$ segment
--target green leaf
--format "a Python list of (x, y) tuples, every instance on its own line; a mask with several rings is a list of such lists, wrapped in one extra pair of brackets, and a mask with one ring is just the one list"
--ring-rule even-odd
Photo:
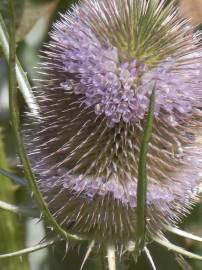
[(145, 241), (146, 219), (146, 212), (147, 178), (147, 167), (146, 169), (147, 161), (147, 157), (148, 147), (152, 132), (153, 121), (154, 117), (155, 97), (155, 86), (154, 86), (150, 99), (150, 101), (148, 113), (144, 129), (142, 142), (141, 145), (139, 161), (138, 168), (138, 174), (137, 195), (137, 210), (136, 214), (137, 222), (137, 234), (136, 247), (137, 257), (144, 248), (145, 246)]

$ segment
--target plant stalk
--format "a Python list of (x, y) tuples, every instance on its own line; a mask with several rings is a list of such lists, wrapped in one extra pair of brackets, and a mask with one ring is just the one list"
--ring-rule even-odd
[(78, 236), (70, 234), (61, 228), (57, 222), (52, 216), (45, 201), (44, 200), (42, 195), (37, 185), (35, 177), (32, 171), (30, 163), (27, 156), (25, 147), (21, 132), (20, 131), (20, 126), (19, 113), (17, 101), (17, 90), (16, 67), (16, 56), (15, 33), (15, 23), (14, 18), (15, 14), (13, 6), (13, 0), (9, 0), (10, 16), (9, 42), (9, 102), (10, 110), (12, 125), (14, 133), (16, 140), (18, 151), (24, 170), (26, 178), (37, 202), (38, 206), (46, 220), (49, 224), (55, 231), (59, 235), (64, 239), (75, 241), (79, 241), (86, 240)]

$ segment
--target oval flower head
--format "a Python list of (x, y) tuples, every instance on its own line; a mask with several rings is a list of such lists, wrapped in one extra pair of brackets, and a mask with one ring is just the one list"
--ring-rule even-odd
[(138, 170), (139, 156), (144, 126), (148, 111), (151, 92), (155, 90), (155, 101), (153, 131), (149, 145), (147, 163), (147, 174), (148, 182), (146, 206), (146, 237), (148, 241), (156, 237), (169, 225), (176, 224), (184, 216), (197, 200), (197, 193), (200, 182), (200, 172), (202, 168), (201, 155), (201, 146), (198, 134), (202, 125), (201, 121), (202, 73), (200, 38), (198, 34), (193, 34), (193, 30), (187, 21), (181, 18), (179, 12), (172, 4), (167, 6), (164, 1), (148, 0), (87, 0), (75, 6), (55, 23), (50, 35), (51, 39), (42, 55), (40, 84), (36, 92), (40, 108), (39, 115), (28, 135), (29, 154), (34, 171), (38, 179), (38, 183), (51, 212), (60, 225), (70, 232), (84, 235), (101, 243), (111, 242), (118, 249), (125, 248), (136, 239), (136, 217)]

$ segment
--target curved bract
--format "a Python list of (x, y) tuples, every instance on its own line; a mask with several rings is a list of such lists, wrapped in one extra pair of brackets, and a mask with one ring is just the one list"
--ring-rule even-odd
[(201, 158), (202, 146), (198, 135), (201, 128), (201, 114), (199, 108), (201, 104), (202, 72), (200, 38), (199, 34), (193, 34), (193, 30), (187, 21), (183, 20), (177, 10), (171, 5), (165, 6), (163, 1), (119, 0), (84, 1), (62, 17), (60, 21), (56, 22), (51, 33), (51, 40), (42, 54), (39, 85), (35, 93), (40, 107), (38, 118), (29, 117), (33, 123), (27, 131), (27, 144), (31, 162), (41, 190), (53, 215), (62, 227), (73, 233), (84, 234), (102, 243), (108, 241), (120, 248), (136, 240), (136, 219), (138, 164), (144, 125), (148, 111), (150, 96), (155, 87), (155, 101), (153, 131), (149, 145), (147, 168), (148, 187), (147, 194), (147, 225), (146, 232), (148, 240), (158, 235), (165, 226), (179, 222), (197, 200), (198, 188), (200, 184)]

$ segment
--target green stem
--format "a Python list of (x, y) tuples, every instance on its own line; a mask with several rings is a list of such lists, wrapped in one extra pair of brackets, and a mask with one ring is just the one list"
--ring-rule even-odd
[(16, 256), (20, 256), (32, 253), (33, 252), (35, 252), (48, 247), (51, 246), (56, 243), (57, 240), (51, 240), (49, 241), (48, 241), (44, 243), (28, 248), (24, 249), (18, 251), (5, 254), (1, 255), (0, 256), (0, 260), (8, 258), (12, 258)]
[(136, 240), (137, 245), (136, 249), (137, 255), (138, 256), (140, 252), (144, 249), (145, 245), (145, 241), (146, 221), (146, 208), (147, 186), (147, 155), (150, 138), (151, 138), (154, 115), (155, 99), (155, 94), (154, 87), (151, 95), (148, 114), (145, 125), (144, 130), (143, 137), (141, 145), (139, 162), (138, 167), (138, 174), (137, 195), (137, 211), (136, 215), (137, 221), (137, 242)]
[(64, 230), (63, 230), (52, 216), (49, 210), (47, 205), (43, 199), (42, 195), (37, 185), (36, 180), (31, 168), (26, 152), (20, 129), (19, 112), (17, 102), (17, 90), (16, 71), (15, 66), (16, 68), (16, 59), (15, 36), (15, 22), (14, 17), (15, 15), (13, 5), (13, 1), (9, 0), (10, 15), (9, 44), (9, 101), (12, 124), (17, 144), (18, 150), (19, 155), (24, 169), (26, 178), (29, 182), (30, 187), (33, 192), (39, 207), (47, 221), (53, 228), (57, 234), (61, 236), (63, 239), (80, 241), (84, 239), (77, 236), (78, 235), (73, 235), (68, 233)]
[(110, 245), (108, 246), (107, 247), (107, 252), (108, 268), (110, 270), (116, 270), (116, 252), (115, 247), (114, 245)]
[(198, 255), (188, 251), (183, 248), (171, 243), (172, 242), (169, 242), (166, 238), (162, 239), (162, 238), (157, 237), (153, 239), (153, 240), (162, 246), (167, 248), (170, 251), (172, 251), (178, 254), (182, 254), (180, 255), (187, 257), (191, 259), (202, 260), (202, 256)]
[[(24, 229), (22, 224), (20, 224), (19, 220), (16, 214), (6, 211), (0, 210), (0, 253), (8, 252), (11, 250), (17, 250), (23, 248), (24, 244), (24, 237), (23, 233)], [(15, 200), (16, 186), (12, 184), (10, 180), (0, 174), (0, 199), (9, 203), (7, 204), (13, 203), (17, 202)], [(29, 270), (29, 265), (26, 257), (22, 261), (18, 258), (11, 258), (0, 262), (0, 269), (15, 270)], [(0, 131), (0, 166), (8, 170), (8, 165), (7, 165), (3, 142), (1, 136), (1, 129)]]
[(100, 251), (99, 258), (99, 264), (97, 268), (101, 270), (107, 270), (108, 268), (107, 256), (106, 251), (103, 247)]

